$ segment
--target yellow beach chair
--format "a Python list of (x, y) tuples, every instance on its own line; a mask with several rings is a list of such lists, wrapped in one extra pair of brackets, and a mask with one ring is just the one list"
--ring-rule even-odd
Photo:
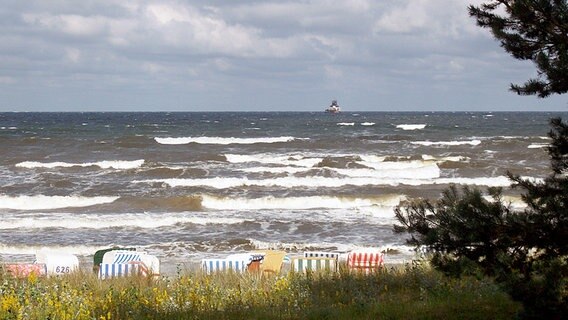
[(264, 274), (270, 274), (279, 275), (281, 271), (283, 262), (286, 255), (286, 251), (274, 250), (259, 250), (255, 252), (264, 254), (264, 258), (260, 265), (260, 271)]

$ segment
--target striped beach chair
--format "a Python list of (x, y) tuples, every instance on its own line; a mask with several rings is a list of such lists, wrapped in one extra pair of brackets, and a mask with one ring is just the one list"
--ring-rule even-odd
[(248, 260), (238, 259), (202, 259), (201, 266), (203, 271), (207, 274), (211, 274), (217, 272), (225, 272), (230, 271), (240, 273), (246, 272), (249, 262)]
[(293, 258), (291, 266), (293, 272), (298, 272), (302, 273), (309, 272), (333, 272), (337, 271), (337, 258), (303, 258)]
[(96, 251), (93, 257), (93, 270), (95, 274), (98, 274), (99, 267), (102, 262), (103, 264), (103, 257), (106, 252), (113, 251), (136, 251), (136, 248), (128, 248), (112, 247), (114, 248), (109, 248), (103, 249)]
[[(106, 252), (103, 256), (102, 262), (99, 269), (99, 278), (104, 279), (104, 278), (122, 276), (132, 275), (132, 272), (128, 271), (111, 273), (114, 270), (120, 270), (116, 268), (122, 268), (123, 270), (130, 269), (124, 266), (112, 268), (106, 265), (137, 265), (137, 269), (136, 274), (144, 276), (156, 276), (160, 274), (160, 263), (158, 258), (152, 255), (150, 255), (144, 252), (115, 250)], [(110, 274), (105, 273), (108, 271), (111, 272)]]
[(201, 265), (206, 274), (210, 274), (216, 272), (225, 272), (230, 271), (237, 272), (241, 273), (247, 271), (260, 271), (260, 264), (263, 259), (265, 254), (261, 252), (251, 252), (249, 253), (242, 253), (232, 254), (223, 259), (203, 259)]
[(363, 272), (367, 273), (378, 270), (383, 266), (384, 262), (384, 253), (383, 253), (376, 249), (358, 249), (360, 250), (355, 250), (348, 253), (347, 265), (350, 270)]
[(312, 251), (311, 251), (308, 251), (304, 252), (304, 257), (307, 258), (331, 258), (338, 259), (339, 257), (339, 253), (335, 252)]
[(111, 278), (120, 277), (132, 276), (147, 275), (147, 270), (145, 266), (141, 263), (120, 263), (116, 264), (112, 263), (111, 264), (105, 263), (101, 263), (99, 267), (98, 275), (99, 279), (107, 279)]
[(113, 256), (113, 264), (122, 264), (134, 261), (139, 262), (143, 261), (142, 260), (141, 255), (145, 253), (134, 252), (128, 251), (117, 251)]

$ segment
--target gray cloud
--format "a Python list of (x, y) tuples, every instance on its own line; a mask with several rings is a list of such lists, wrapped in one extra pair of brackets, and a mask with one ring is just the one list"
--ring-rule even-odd
[(536, 72), (531, 64), (517, 61), (507, 55), (485, 30), (479, 29), (467, 14), (466, 6), (481, 0), (415, 0), (387, 1), (362, 0), (230, 1), (132, 0), (60, 1), (9, 1), (0, 10), (0, 110), (90, 110), (180, 110), (195, 111), (218, 110), (260, 110), (319, 111), (333, 98), (339, 99), (346, 109), (361, 111), (419, 110), (566, 110), (566, 100), (560, 97), (544, 100), (528, 97), (518, 97), (506, 91), (510, 82), (522, 82)]

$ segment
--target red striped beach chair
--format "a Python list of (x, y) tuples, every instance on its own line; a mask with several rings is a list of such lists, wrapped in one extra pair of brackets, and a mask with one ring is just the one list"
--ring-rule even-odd
[(1, 265), (4, 271), (16, 278), (25, 278), (31, 276), (29, 275), (43, 276), (47, 275), (47, 269), (45, 264), (31, 263), (25, 264), (27, 263), (18, 263), (16, 264), (7, 264)]
[(355, 250), (348, 253), (347, 261), (347, 265), (349, 269), (355, 271), (359, 271), (367, 273), (377, 270), (383, 266), (384, 260), (384, 253), (383, 253), (376, 249), (358, 249), (360, 250)]

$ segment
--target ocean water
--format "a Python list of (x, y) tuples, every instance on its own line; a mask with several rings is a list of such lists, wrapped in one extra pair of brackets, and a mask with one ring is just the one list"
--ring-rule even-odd
[[(509, 187), (506, 170), (528, 177), (543, 178), (548, 172), (549, 161), (546, 153), (548, 120), (552, 117), (568, 115), (555, 113), (345, 113), (340, 114), (271, 112), (263, 113), (158, 113), (0, 113), (0, 261), (27, 261), (41, 249), (62, 250), (79, 255), (83, 261), (89, 261), (96, 250), (112, 246), (133, 246), (158, 256), (166, 270), (194, 265), (205, 257), (217, 257), (246, 250), (276, 248), (298, 253), (307, 250), (331, 250), (345, 252), (355, 248), (372, 247), (388, 250), (386, 262), (402, 262), (412, 260), (415, 253), (405, 243), (406, 235), (394, 234), (391, 228), (395, 222), (393, 208), (403, 200), (420, 197), (436, 199), (449, 184)], [(514, 206), (523, 207), (519, 195), (506, 188), (507, 200)]]

